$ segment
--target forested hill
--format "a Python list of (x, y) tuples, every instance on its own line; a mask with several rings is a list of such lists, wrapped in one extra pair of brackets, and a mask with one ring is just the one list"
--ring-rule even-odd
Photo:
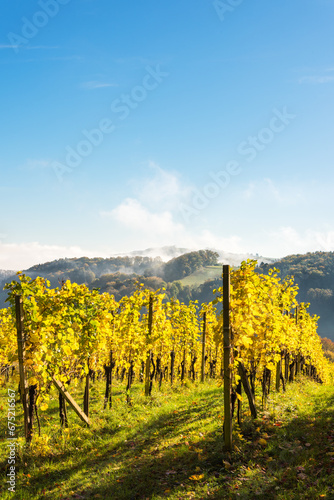
[[(113, 257), (105, 259), (101, 258), (83, 258), (61, 259), (33, 266), (23, 272), (32, 278), (40, 276), (49, 280), (52, 287), (56, 287), (68, 279), (79, 284), (85, 283), (91, 288), (100, 288), (102, 292), (107, 291), (115, 295), (117, 300), (126, 294), (131, 293), (135, 287), (135, 282), (139, 280), (152, 290), (164, 286), (169, 282), (185, 278), (199, 269), (208, 266), (217, 264), (219, 254), (208, 249), (194, 252), (189, 252), (164, 263), (160, 257), (130, 256)], [(7, 295), (2, 289), (6, 282), (16, 279), (15, 272), (11, 276), (7, 271), (0, 279), (0, 307), (4, 307), (4, 301)], [(176, 295), (183, 286), (173, 286), (168, 286)], [(190, 298), (189, 293), (183, 297), (181, 293), (181, 299), (186, 300)]]
[(321, 336), (330, 338), (334, 341), (334, 252), (315, 252), (312, 253), (292, 255), (285, 257), (277, 261), (273, 264), (261, 264), (258, 269), (261, 272), (267, 273), (269, 269), (274, 267), (280, 270), (281, 277), (283, 278), (288, 275), (293, 275), (296, 282), (299, 286), (298, 301), (310, 302), (310, 313), (320, 315), (319, 326), (319, 332)]
[[(189, 252), (164, 263), (160, 257), (130, 256), (113, 257), (108, 259), (98, 258), (93, 259), (85, 257), (73, 259), (62, 259), (31, 267), (24, 273), (33, 278), (40, 276), (47, 278), (53, 287), (59, 286), (61, 282), (69, 279), (74, 282), (87, 284), (91, 288), (99, 288), (101, 292), (107, 292), (113, 294), (118, 301), (122, 296), (132, 293), (138, 280), (148, 288), (153, 290), (165, 286), (168, 297), (174, 296), (182, 301), (197, 300), (201, 303), (212, 300), (213, 296), (212, 290), (220, 285), (221, 281), (219, 277), (220, 269), (216, 267), (217, 279), (209, 279), (211, 270), (218, 264), (218, 253), (208, 250), (202, 250), (197, 252)], [(300, 288), (297, 300), (311, 303), (310, 313), (320, 315), (319, 328), (319, 335), (334, 340), (334, 252), (316, 252), (299, 255), (291, 255), (279, 260), (272, 264), (260, 264), (258, 268), (259, 272), (267, 273), (272, 266), (280, 269), (282, 278), (288, 275), (294, 275), (295, 281)], [(16, 278), (15, 274), (10, 275), (7, 270), (0, 278), (0, 307), (5, 307), (5, 299), (7, 295), (2, 289), (5, 283)], [(192, 278), (201, 270), (200, 275), (204, 277), (199, 281)]]

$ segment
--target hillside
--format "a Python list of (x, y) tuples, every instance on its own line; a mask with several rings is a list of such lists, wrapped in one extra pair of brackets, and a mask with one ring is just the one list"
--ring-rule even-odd
[(199, 286), (209, 280), (215, 279), (219, 278), (220, 280), (222, 273), (222, 264), (216, 265), (208, 266), (199, 269), (190, 275), (186, 277), (181, 279), (180, 282), (183, 286)]
[(263, 264), (258, 267), (259, 272), (267, 273), (269, 269), (274, 267), (280, 270), (282, 279), (289, 274), (295, 277), (295, 281), (299, 286), (298, 300), (310, 303), (310, 313), (320, 315), (319, 326), (319, 334), (323, 337), (327, 337), (334, 341), (334, 252), (315, 252), (305, 254), (291, 255), (277, 261), (273, 264)]
[[(113, 293), (117, 299), (132, 292), (135, 287), (135, 282), (140, 279), (147, 287), (153, 290), (162, 286), (166, 286), (166, 282), (172, 282), (186, 277), (198, 270), (209, 265), (216, 265), (218, 260), (218, 253), (208, 250), (200, 250), (200, 251), (185, 253), (164, 263), (160, 257), (134, 256), (122, 256), (107, 258), (89, 258), (85, 257), (68, 259), (61, 259), (33, 266), (23, 272), (32, 278), (40, 276), (49, 280), (52, 287), (58, 287), (63, 281), (70, 280), (79, 284), (86, 284), (91, 288), (98, 288), (103, 292)], [(16, 275), (6, 271), (1, 279), (0, 277), (0, 285), (2, 289), (5, 283), (16, 279)], [(7, 293), (1, 290), (0, 295), (0, 306), (4, 307)], [(173, 294), (180, 292), (180, 288), (170, 285)], [(180, 299), (189, 301), (190, 296), (181, 294)]]
[[(157, 249), (146, 249), (151, 256), (143, 255), (119, 256), (107, 258), (89, 258), (85, 257), (59, 260), (33, 266), (24, 272), (31, 277), (42, 276), (49, 280), (52, 287), (57, 287), (63, 281), (69, 279), (80, 284), (85, 283), (91, 288), (99, 288), (101, 292), (114, 294), (117, 300), (135, 289), (137, 279), (151, 289), (165, 287), (168, 297), (174, 296), (182, 301), (197, 300), (201, 302), (212, 300), (212, 290), (219, 285), (221, 277), (221, 262), (233, 265), (239, 264), (244, 256), (206, 250), (178, 254), (184, 250), (173, 247), (162, 248), (164, 257), (169, 254), (174, 257), (166, 262), (156, 254)], [(310, 313), (319, 315), (319, 334), (334, 341), (334, 252), (315, 252), (301, 255), (291, 255), (276, 261), (259, 257), (259, 272), (267, 273), (271, 268), (276, 267), (281, 271), (281, 276), (293, 275), (300, 288), (298, 297), (299, 301), (310, 302)], [(2, 289), (5, 283), (16, 278), (13, 271), (0, 271), (0, 308), (5, 306), (6, 293)]]

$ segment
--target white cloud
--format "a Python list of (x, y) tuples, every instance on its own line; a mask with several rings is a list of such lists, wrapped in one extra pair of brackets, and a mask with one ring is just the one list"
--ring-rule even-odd
[(51, 166), (51, 161), (46, 159), (27, 159), (27, 160), (24, 166), (22, 167), (25, 169), (31, 170), (42, 169), (47, 168)]
[(102, 217), (108, 217), (116, 221), (122, 225), (137, 232), (138, 231), (142, 233), (171, 237), (179, 232), (183, 230), (183, 226), (173, 221), (173, 216), (171, 212), (166, 211), (153, 213), (143, 206), (137, 199), (127, 198), (118, 206), (110, 212), (101, 212)]
[(14, 243), (6, 243), (0, 242), (0, 269), (19, 270), (24, 270), (34, 265), (50, 261), (61, 258), (81, 257), (82, 256), (93, 257), (97, 256), (97, 252), (87, 251), (77, 246), (70, 246), (44, 245), (37, 242), (30, 242), (18, 244)]
[(168, 211), (158, 212), (153, 212), (144, 207), (139, 201), (135, 199), (128, 198), (110, 212), (101, 212), (101, 216), (115, 222), (128, 233), (129, 233), (133, 240), (137, 241), (136, 246), (144, 245), (148, 247), (154, 246), (173, 245), (184, 247), (194, 250), (206, 248), (215, 248), (232, 252), (241, 253), (245, 251), (244, 247), (239, 236), (233, 235), (225, 238), (215, 235), (207, 229), (199, 230), (185, 227), (181, 224), (175, 221), (172, 213)]
[(5, 44), (1, 44), (0, 46), (0, 50), (7, 49), (15, 49), (21, 47), (18, 45), (13, 45)]
[(137, 198), (146, 205), (152, 208), (160, 207), (160, 209), (173, 210), (177, 210), (181, 202), (187, 200), (191, 193), (191, 187), (182, 184), (180, 177), (177, 172), (172, 172), (162, 169), (159, 165), (152, 161), (149, 162), (149, 167), (151, 171), (151, 175), (145, 179), (133, 180), (130, 183)]
[[(312, 229), (308, 229), (304, 231), (299, 231), (290, 226), (284, 226), (275, 231), (268, 232), (268, 248), (275, 248), (278, 256), (281, 256), (298, 253), (304, 253), (318, 251), (334, 251), (334, 230), (318, 231)], [(260, 246), (259, 251), (266, 254), (265, 244)]]
[(81, 87), (87, 90), (93, 90), (99, 88), (113, 87), (117, 87), (118, 85), (119, 84), (103, 82), (95, 81), (89, 81), (81, 84)]
[(257, 184), (254, 182), (250, 182), (246, 189), (242, 192), (242, 196), (245, 200), (249, 200), (253, 198), (257, 189)]
[(4, 44), (0, 44), (0, 50), (3, 49), (15, 49), (34, 50), (40, 50), (57, 49), (61, 48), (58, 46), (47, 46), (41, 45), (37, 46), (33, 46), (27, 45), (29, 46), (16, 45)]
[(266, 203), (274, 201), (285, 206), (298, 203), (304, 198), (301, 190), (290, 184), (282, 185), (277, 185), (271, 178), (265, 178), (261, 180), (250, 182), (246, 189), (241, 192), (241, 197), (245, 200), (254, 200)]
[(182, 242), (185, 242), (185, 245), (194, 249), (207, 249), (205, 248), (215, 249), (232, 253), (245, 253), (245, 247), (240, 236), (234, 235), (227, 237), (223, 237), (215, 235), (210, 230), (205, 229), (199, 232), (195, 231), (194, 233), (187, 231), (182, 237)]
[(324, 84), (334, 82), (334, 76), (316, 75), (314, 76), (305, 76), (299, 79), (299, 83), (302, 84)]
[(184, 184), (177, 173), (164, 170), (154, 162), (148, 163), (152, 173), (147, 179), (132, 180), (130, 184), (133, 189), (134, 196), (126, 198), (115, 208), (100, 212), (101, 217), (113, 224), (112, 230), (121, 235), (120, 240), (126, 238), (134, 242), (137, 248), (158, 247), (166, 245), (174, 245), (189, 248), (193, 250), (207, 248), (219, 248), (231, 252), (244, 252), (241, 242), (241, 238), (235, 235), (229, 235), (225, 238), (217, 237), (204, 226), (196, 221), (190, 225), (185, 225), (181, 220), (180, 204), (189, 200), (192, 193), (192, 187)]

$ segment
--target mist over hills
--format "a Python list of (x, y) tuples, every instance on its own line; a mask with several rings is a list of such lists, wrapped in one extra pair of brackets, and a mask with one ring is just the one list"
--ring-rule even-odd
[[(32, 278), (41, 276), (49, 280), (52, 287), (60, 286), (63, 281), (69, 279), (80, 284), (84, 283), (90, 288), (99, 288), (101, 293), (106, 292), (114, 295), (117, 300), (135, 290), (137, 279), (147, 287), (153, 290), (164, 286), (168, 297), (174, 296), (182, 301), (197, 300), (201, 303), (212, 300), (212, 290), (221, 284), (220, 269), (221, 264), (229, 264), (235, 267), (248, 258), (257, 260), (259, 264), (258, 271), (266, 274), (272, 266), (280, 270), (282, 279), (288, 275), (294, 275), (295, 281), (299, 286), (298, 301), (311, 302), (310, 313), (320, 315), (318, 334), (334, 340), (334, 252), (318, 252), (288, 256), (281, 259), (268, 258), (251, 254), (235, 254), (222, 251), (208, 250), (191, 251), (188, 249), (172, 246), (136, 251), (107, 258), (91, 258), (85, 257), (56, 260), (42, 264), (35, 265), (23, 272)], [(0, 307), (5, 307), (6, 292), (2, 290), (5, 283), (17, 278), (14, 271), (2, 270), (0, 274)]]
[[(198, 251), (197, 249), (184, 248), (173, 246), (163, 246), (165, 247), (149, 248), (142, 250), (137, 250), (126, 253), (116, 254), (113, 256), (142, 256), (154, 258), (159, 257), (162, 261), (166, 262), (171, 259), (175, 258), (187, 253)], [(260, 256), (259, 254), (254, 254), (248, 253), (240, 254), (232, 253), (214, 248), (208, 248), (212, 251), (218, 253), (218, 261), (222, 264), (228, 264), (232, 266), (238, 266), (243, 261), (249, 259), (254, 259), (264, 263), (273, 263), (278, 259)]]

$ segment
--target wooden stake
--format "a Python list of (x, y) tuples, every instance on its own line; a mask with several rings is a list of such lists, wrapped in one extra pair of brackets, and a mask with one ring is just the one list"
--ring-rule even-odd
[(30, 427), (29, 408), (29, 397), (28, 384), (26, 376), (25, 367), (25, 348), (24, 327), (23, 323), (24, 319), (23, 302), (22, 296), (16, 295), (15, 298), (16, 320), (17, 333), (18, 353), (19, 368), (20, 378), (20, 384), (21, 398), (23, 406), (24, 414), (24, 421), (25, 437), (27, 442), (31, 441), (31, 434), (29, 431)]
[(181, 363), (181, 382), (184, 383), (184, 380), (186, 376), (186, 350), (184, 347), (183, 354), (183, 359)]
[(230, 315), (230, 265), (223, 265), (223, 321), (224, 343), (224, 433), (225, 449), (230, 452), (232, 448), (232, 405), (231, 401), (232, 381), (231, 358), (231, 338)]
[(62, 395), (69, 404), (74, 410), (81, 420), (85, 422), (89, 427), (90, 425), (90, 421), (86, 414), (83, 412), (79, 406), (71, 396), (66, 390), (65, 386), (53, 376), (52, 381), (56, 388), (60, 391)]
[(84, 397), (84, 411), (88, 418), (89, 416), (89, 398), (90, 380), (90, 376), (89, 359), (88, 362), (88, 374), (86, 375), (86, 379)]
[[(149, 396), (150, 392), (150, 373), (151, 355), (152, 355), (151, 351), (147, 351), (147, 355), (145, 367), (145, 396)], [(152, 331), (153, 317), (153, 297), (154, 296), (150, 295), (149, 304), (148, 325), (148, 340), (152, 339), (151, 338)]]
[(201, 382), (203, 383), (205, 379), (205, 360), (206, 340), (206, 312), (204, 312), (203, 317), (203, 326), (202, 345), (202, 356), (201, 375)]
[(279, 392), (280, 390), (281, 371), (282, 369), (282, 356), (281, 354), (281, 359), (277, 362), (276, 369), (276, 391)]

